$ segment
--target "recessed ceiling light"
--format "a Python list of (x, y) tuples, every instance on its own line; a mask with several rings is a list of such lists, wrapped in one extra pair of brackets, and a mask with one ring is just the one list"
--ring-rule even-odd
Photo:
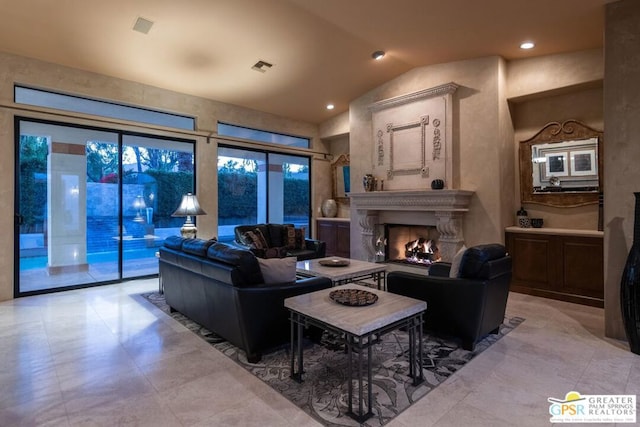
[(335, 108), (334, 104), (327, 104), (326, 107), (326, 109), (331, 110), (333, 110)]
[(376, 60), (380, 60), (385, 56), (385, 52), (381, 50), (380, 50), (373, 52), (371, 56), (373, 57), (372, 58)]
[(528, 50), (526, 49), (531, 49), (535, 47), (535, 45), (533, 42), (529, 41), (521, 43), (520, 48), (523, 49)]

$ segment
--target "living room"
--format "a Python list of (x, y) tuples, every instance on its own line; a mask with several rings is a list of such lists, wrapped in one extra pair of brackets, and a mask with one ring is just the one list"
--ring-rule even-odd
[[(604, 272), (605, 305), (602, 318), (606, 337), (624, 341), (618, 294), (620, 277), (631, 242), (633, 223), (633, 194), (638, 177), (636, 162), (639, 148), (631, 142), (638, 126), (638, 93), (640, 86), (634, 74), (638, 56), (637, 36), (628, 24), (640, 20), (640, 11), (636, 2), (626, 0), (609, 5), (604, 17), (606, 33), (604, 47), (507, 61), (499, 56), (488, 56), (415, 68), (351, 100), (347, 111), (318, 124), (292, 119), (81, 70), (9, 53), (0, 53), (0, 68), (4, 83), (0, 94), (1, 142), (7, 153), (14, 152), (14, 116), (61, 120), (54, 112), (17, 107), (13, 99), (15, 83), (85, 96), (198, 116), (198, 130), (189, 135), (196, 140), (197, 194), (202, 206), (209, 214), (198, 218), (199, 236), (217, 236), (216, 160), (218, 143), (215, 131), (218, 122), (227, 122), (311, 138), (313, 151), (327, 154), (313, 157), (312, 201), (313, 215), (317, 216), (322, 202), (333, 196), (329, 158), (349, 152), (353, 192), (361, 192), (361, 177), (371, 172), (372, 144), (370, 104), (452, 82), (459, 86), (454, 96), (453, 121), (454, 176), (446, 187), (475, 191), (463, 225), (466, 245), (488, 242), (505, 242), (505, 228), (515, 224), (515, 213), (520, 208), (518, 150), (519, 142), (532, 136), (547, 122), (578, 119), (597, 129), (606, 129), (604, 141)], [(597, 205), (574, 208), (554, 208), (531, 204), (526, 206), (530, 216), (544, 217), (545, 227), (597, 230), (599, 216)], [(14, 299), (14, 218), (8, 215), (0, 219), (0, 226), (8, 235), (0, 245), (0, 301)], [(14, 155), (0, 158), (0, 203), (6, 206), (14, 205)], [(338, 215), (351, 220), (351, 257), (365, 259), (357, 214), (351, 205), (341, 204)], [(95, 124), (94, 118), (80, 115), (63, 120), (86, 125)], [(431, 180), (417, 179), (414, 189), (426, 189)], [(121, 128), (140, 129), (131, 123), (120, 123)], [(176, 135), (171, 130), (163, 129), (157, 134)], [(394, 183), (385, 182), (385, 190), (394, 190)]]

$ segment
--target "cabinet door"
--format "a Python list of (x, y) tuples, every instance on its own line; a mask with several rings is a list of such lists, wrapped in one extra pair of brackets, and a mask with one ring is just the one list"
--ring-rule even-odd
[(346, 258), (350, 258), (350, 222), (342, 222), (337, 224), (336, 231), (337, 240), (336, 245), (336, 255), (342, 257)]
[(324, 241), (326, 245), (326, 256), (336, 256), (337, 241), (336, 228), (334, 224), (330, 221), (323, 221), (317, 220), (317, 226), (318, 240)]
[(603, 250), (603, 243), (602, 239), (596, 239), (585, 237), (577, 237), (565, 237), (562, 241), (562, 257), (563, 261), (562, 268), (562, 287), (564, 291), (568, 293), (603, 299), (604, 295)]
[(554, 288), (554, 284), (557, 280), (557, 243), (554, 236), (510, 233), (508, 236), (508, 249), (512, 256), (513, 262), (513, 282), (515, 289), (519, 286), (524, 286), (529, 288), (550, 290)]

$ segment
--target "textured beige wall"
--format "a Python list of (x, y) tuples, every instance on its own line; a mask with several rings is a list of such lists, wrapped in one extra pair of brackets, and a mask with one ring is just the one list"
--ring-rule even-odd
[(600, 48), (582, 51), (509, 61), (507, 71), (507, 97), (513, 101), (521, 97), (527, 98), (543, 96), (546, 92), (594, 82), (600, 82), (604, 76), (603, 52)]
[[(603, 90), (600, 84), (599, 87), (591, 88), (574, 87), (570, 92), (561, 91), (560, 95), (549, 95), (539, 98), (535, 97), (516, 103), (512, 103), (511, 108), (515, 133), (514, 164), (518, 165), (519, 160), (518, 155), (520, 141), (526, 140), (534, 135), (549, 122), (562, 122), (569, 119), (576, 119), (596, 129), (603, 130)], [(519, 187), (520, 186), (519, 171), (516, 177), (515, 196), (516, 204), (511, 217), (512, 225), (515, 225), (515, 210), (523, 205), (531, 217), (543, 218), (545, 227), (597, 230), (598, 218), (598, 209), (597, 205), (569, 208), (552, 207), (535, 204), (521, 204)], [(607, 146), (606, 137), (603, 146)]]
[(640, 191), (640, 35), (640, 3), (636, 0), (624, 0), (614, 3), (608, 4), (606, 10), (604, 103), (605, 107), (605, 139), (604, 166), (605, 170), (604, 199), (605, 314), (605, 332), (608, 337), (625, 338), (620, 312), (619, 287), (622, 272), (627, 255), (631, 246), (634, 222), (634, 192)]
[[(418, 68), (408, 72), (353, 101), (350, 105), (350, 128), (351, 184), (353, 192), (363, 192), (361, 177), (371, 171), (373, 143), (371, 125), (371, 114), (367, 107), (373, 102), (410, 93), (451, 82), (461, 85), (453, 97), (453, 123), (454, 180), (452, 188), (476, 191), (472, 199), (469, 213), (465, 215), (464, 228), (465, 239), (468, 245), (491, 242), (500, 242), (504, 241), (505, 209), (504, 197), (509, 200), (508, 204), (513, 204), (512, 133), (500, 123), (508, 115), (500, 78), (504, 75), (502, 58), (489, 57), (478, 59)], [(365, 259), (362, 249), (360, 232), (356, 212), (352, 209), (351, 249), (353, 257)], [(426, 189), (430, 183), (417, 180), (417, 184)]]
[[(197, 117), (198, 132), (192, 136), (185, 136), (196, 140), (197, 168), (196, 184), (198, 197), (203, 207), (210, 214), (198, 218), (199, 234), (209, 236), (215, 235), (217, 228), (217, 186), (216, 175), (217, 143), (214, 138), (208, 143), (205, 135), (215, 130), (218, 120), (288, 134), (312, 138), (313, 149), (327, 153), (327, 146), (319, 139), (317, 125), (293, 120), (223, 103), (173, 92), (137, 83), (118, 79), (8, 54), (0, 53), (0, 105), (12, 105), (14, 83), (23, 84), (90, 97), (116, 101), (138, 106), (158, 109)], [(0, 205), (5, 206), (5, 215), (0, 215), (0, 229), (5, 237), (0, 241), (0, 300), (12, 299), (13, 295), (13, 254), (14, 170), (14, 131), (13, 118), (15, 114), (31, 117), (34, 113), (24, 112), (16, 113), (10, 109), (0, 106), (0, 145), (4, 155), (0, 157)], [(313, 208), (317, 207), (326, 196), (324, 188), (319, 189), (314, 184), (312, 188)], [(50, 119), (69, 123), (90, 124), (94, 121), (51, 116)], [(327, 175), (328, 161), (314, 160), (311, 167)], [(133, 130), (136, 126), (100, 123), (99, 126)], [(159, 135), (171, 135), (170, 132), (143, 130), (149, 133)]]
[(337, 136), (348, 134), (350, 130), (349, 127), (349, 113), (350, 112), (346, 111), (324, 122), (319, 125), (319, 137), (322, 139), (329, 139), (334, 138)]

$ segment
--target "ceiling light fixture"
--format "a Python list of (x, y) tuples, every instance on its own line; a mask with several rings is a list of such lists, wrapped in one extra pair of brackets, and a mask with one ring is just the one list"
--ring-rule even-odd
[(331, 110), (333, 110), (335, 108), (334, 104), (327, 104), (326, 107), (326, 109)]
[(529, 41), (521, 43), (520, 48), (526, 50), (531, 49), (536, 46), (535, 45), (533, 42)]
[(373, 57), (372, 58), (376, 60), (380, 60), (385, 56), (385, 52), (381, 50), (380, 50), (373, 52), (371, 56)]

